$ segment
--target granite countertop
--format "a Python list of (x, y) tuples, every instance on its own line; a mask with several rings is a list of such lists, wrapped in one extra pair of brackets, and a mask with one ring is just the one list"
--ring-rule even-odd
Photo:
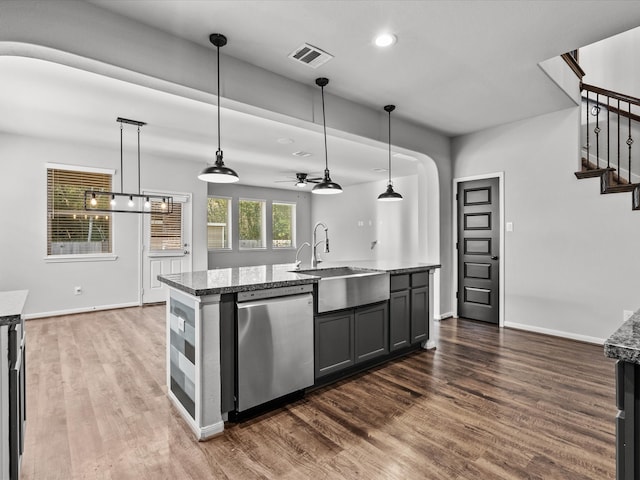
[(17, 291), (8, 291), (0, 292), (0, 326), (12, 325), (21, 322), (21, 316), (28, 293), (28, 290), (19, 290)]
[(230, 293), (313, 283), (317, 283), (319, 277), (292, 272), (295, 268), (295, 264), (281, 264), (279, 265), (264, 265), (226, 268), (177, 274), (159, 275), (158, 279), (165, 284), (195, 296)]
[(329, 266), (345, 266), (382, 271), (392, 274), (414, 273), (433, 269), (440, 268), (441, 264), (403, 261), (386, 261), (367, 260), (363, 261), (357, 261), (341, 262), (337, 265), (321, 263), (318, 268), (329, 268)]
[[(167, 285), (195, 296), (230, 293), (314, 283), (318, 283), (319, 277), (312, 274), (306, 266), (301, 265), (300, 272), (295, 272), (295, 264), (276, 264), (225, 268), (177, 274), (158, 275), (158, 279)], [(319, 264), (318, 270), (344, 266), (381, 271), (394, 274), (419, 272), (439, 268), (439, 264), (403, 262), (373, 261), (350, 261), (346, 262), (328, 262)]]
[(605, 341), (604, 345), (605, 355), (610, 358), (616, 359), (632, 363), (640, 364), (640, 309), (633, 316), (623, 323), (619, 329)]

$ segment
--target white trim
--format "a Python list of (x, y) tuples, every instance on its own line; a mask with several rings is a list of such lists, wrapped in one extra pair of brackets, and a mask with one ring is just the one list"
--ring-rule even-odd
[(447, 313), (443, 313), (435, 317), (436, 320), (441, 321), (439, 320), (444, 320), (450, 318), (454, 316), (454, 313), (452, 312), (445, 312)]
[(456, 297), (458, 282), (458, 252), (456, 249), (456, 242), (458, 242), (457, 215), (457, 203), (456, 198), (458, 183), (470, 181), (494, 178), (498, 178), (499, 182), (500, 231), (499, 254), (499, 326), (502, 328), (505, 324), (505, 249), (505, 216), (504, 171), (457, 178), (453, 178), (452, 204), (452, 216), (453, 238), (452, 251), (454, 252), (453, 259), (452, 286), (452, 294), (453, 316), (458, 316), (457, 308), (458, 300)]
[(584, 342), (601, 345), (603, 345), (606, 339), (583, 335), (570, 332), (560, 331), (552, 329), (511, 322), (505, 322), (504, 327), (537, 333), (574, 340)]
[(86, 262), (91, 262), (114, 261), (118, 259), (118, 256), (114, 254), (73, 254), (69, 255), (49, 255), (44, 258), (45, 262), (50, 263), (63, 263)]
[(197, 426), (195, 421), (169, 388), (167, 391), (167, 395), (178, 412), (183, 418), (196, 436), (199, 441), (203, 441), (220, 434), (224, 432), (224, 422), (222, 421), (201, 428)]
[(71, 171), (77, 171), (90, 173), (107, 174), (114, 176), (117, 170), (113, 169), (109, 169), (105, 168), (84, 166), (74, 165), (70, 165), (54, 163), (47, 162), (45, 165), (46, 169), (57, 169)]
[(24, 314), (23, 317), (26, 320), (49, 317), (92, 312), (96, 311), (118, 309), (123, 308), (136, 307), (140, 305), (136, 302), (129, 302), (125, 303), (87, 307), (82, 307), (55, 311), (34, 313), (30, 314)]

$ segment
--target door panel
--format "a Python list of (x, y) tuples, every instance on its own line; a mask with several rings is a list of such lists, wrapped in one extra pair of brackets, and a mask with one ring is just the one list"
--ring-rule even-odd
[(500, 219), (499, 204), (499, 178), (485, 179), (458, 183), (457, 200), (458, 230), (458, 316), (497, 324), (499, 320), (499, 260), (500, 231), (497, 219)]
[[(173, 195), (174, 201), (174, 211), (169, 215), (154, 213), (144, 215), (143, 228), (143, 236), (144, 240), (142, 264), (142, 303), (153, 303), (167, 301), (167, 286), (157, 281), (157, 276), (175, 273), (190, 272), (192, 268), (191, 245), (191, 204), (189, 195)], [(153, 204), (151, 210), (155, 212)], [(166, 195), (170, 193), (162, 192)]]

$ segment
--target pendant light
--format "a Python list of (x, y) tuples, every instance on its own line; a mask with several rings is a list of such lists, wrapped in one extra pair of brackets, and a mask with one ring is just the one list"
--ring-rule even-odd
[(391, 112), (395, 109), (395, 105), (385, 105), (384, 110), (388, 113), (389, 117), (388, 128), (389, 128), (388, 141), (388, 147), (389, 177), (386, 191), (379, 195), (378, 198), (379, 201), (384, 201), (388, 202), (393, 201), (400, 201), (403, 199), (402, 195), (398, 193), (393, 190), (393, 185), (391, 179)]
[(321, 182), (316, 185), (312, 190), (312, 193), (317, 194), (337, 194), (342, 193), (342, 189), (340, 185), (332, 181), (330, 177), (330, 173), (328, 167), (327, 139), (326, 128), (324, 93), (324, 88), (330, 81), (326, 78), (321, 77), (316, 79), (316, 84), (321, 87), (322, 95), (323, 128), (324, 134), (325, 160), (325, 165), (324, 176)]
[(231, 183), (239, 181), (239, 177), (235, 171), (225, 166), (223, 160), (223, 153), (220, 147), (220, 56), (219, 51), (221, 47), (227, 44), (227, 39), (223, 34), (214, 33), (209, 36), (210, 41), (217, 49), (217, 84), (218, 82), (217, 93), (218, 137), (218, 148), (216, 152), (216, 160), (214, 165), (207, 166), (197, 177), (201, 180), (214, 183)]
[[(174, 197), (141, 193), (140, 183), (141, 179), (140, 148), (140, 128), (147, 123), (140, 121), (119, 117), (115, 120), (120, 124), (120, 191), (116, 192), (89, 190), (84, 191), (84, 210), (95, 212), (107, 212), (157, 214), (169, 214), (173, 212)], [(137, 126), (137, 172), (138, 188), (137, 193), (124, 193), (123, 128), (124, 124)]]

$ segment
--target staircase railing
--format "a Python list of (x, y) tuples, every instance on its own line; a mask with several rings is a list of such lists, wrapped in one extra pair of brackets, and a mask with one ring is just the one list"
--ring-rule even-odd
[[(640, 133), (640, 115), (635, 112), (640, 112), (640, 99), (592, 85), (582, 83), (581, 88), (586, 94), (583, 98), (586, 103), (586, 109), (583, 109), (583, 124), (586, 123), (586, 156), (582, 161), (582, 172), (608, 170), (603, 177), (610, 187), (614, 185), (628, 185), (628, 187), (617, 191), (627, 191), (632, 190), (631, 186), (640, 182), (640, 164), (634, 169), (632, 149), (634, 142), (634, 133)], [(603, 185), (603, 193), (611, 193), (604, 190), (608, 185)], [(615, 151), (612, 159), (612, 146)], [(593, 139), (595, 144), (595, 152), (592, 143)], [(603, 148), (601, 153), (601, 143)]]

